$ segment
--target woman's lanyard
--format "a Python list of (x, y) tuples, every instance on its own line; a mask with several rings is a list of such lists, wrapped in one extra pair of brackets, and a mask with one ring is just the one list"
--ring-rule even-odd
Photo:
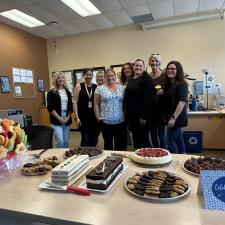
[(88, 108), (92, 108), (92, 103), (91, 99), (93, 91), (92, 86), (91, 89), (90, 94), (89, 92), (86, 84), (84, 83), (86, 91), (87, 94), (89, 99), (88, 104)]

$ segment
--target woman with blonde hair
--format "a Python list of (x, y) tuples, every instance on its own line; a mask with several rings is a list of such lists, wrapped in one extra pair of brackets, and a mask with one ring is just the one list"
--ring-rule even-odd
[(160, 54), (156, 53), (153, 53), (149, 58), (149, 66), (151, 67), (151, 71), (149, 74), (152, 80), (153, 85), (156, 92), (155, 99), (155, 106), (153, 109), (153, 116), (154, 120), (149, 125), (152, 143), (153, 147), (157, 147), (166, 148), (166, 125), (164, 121), (164, 115), (165, 95), (166, 82), (165, 79), (165, 73), (160, 69), (161, 63), (162, 62)]
[(56, 146), (58, 148), (68, 148), (68, 142), (70, 130), (70, 126), (72, 122), (71, 116), (72, 110), (73, 112), (72, 97), (70, 91), (68, 90), (65, 78), (62, 72), (57, 72), (54, 74), (53, 83), (53, 88), (48, 92), (47, 97), (47, 105), (50, 117), (50, 121), (51, 125), (55, 132)]
[(104, 85), (97, 87), (94, 97), (94, 104), (95, 114), (97, 119), (100, 123), (102, 133), (104, 141), (104, 149), (109, 150), (126, 150), (127, 146), (127, 133), (125, 119), (123, 109), (123, 105), (124, 93), (125, 87), (121, 85), (116, 83), (116, 75), (114, 69), (106, 69), (105, 74), (105, 81)]

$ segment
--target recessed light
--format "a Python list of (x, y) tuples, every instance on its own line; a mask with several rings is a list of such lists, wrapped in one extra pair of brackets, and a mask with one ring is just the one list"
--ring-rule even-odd
[(91, 15), (100, 14), (101, 12), (88, 0), (61, 0), (61, 1), (72, 9), (76, 12), (83, 17), (89, 16)]
[(45, 24), (35, 18), (24, 13), (16, 9), (14, 9), (12, 10), (7, 11), (0, 13), (0, 15), (1, 15), (16, 22), (24, 25), (28, 27), (35, 27), (43, 25), (45, 25)]

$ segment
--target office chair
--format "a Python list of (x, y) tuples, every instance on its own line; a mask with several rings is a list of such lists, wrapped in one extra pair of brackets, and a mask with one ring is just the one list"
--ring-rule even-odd
[(28, 145), (30, 149), (30, 150), (34, 150), (46, 148), (52, 148), (53, 146), (53, 142), (52, 144), (53, 138), (54, 129), (50, 127), (41, 125), (31, 125), (33, 126), (24, 127), (25, 133), (27, 134), (28, 140)]

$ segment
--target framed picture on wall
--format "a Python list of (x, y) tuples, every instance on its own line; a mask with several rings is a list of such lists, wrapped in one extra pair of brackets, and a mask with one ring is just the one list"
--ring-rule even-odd
[(44, 92), (44, 88), (45, 90), (44, 85), (44, 80), (42, 79), (37, 79), (38, 91), (39, 92)]
[(1, 90), (2, 93), (10, 93), (11, 92), (9, 80), (8, 76), (0, 76)]

